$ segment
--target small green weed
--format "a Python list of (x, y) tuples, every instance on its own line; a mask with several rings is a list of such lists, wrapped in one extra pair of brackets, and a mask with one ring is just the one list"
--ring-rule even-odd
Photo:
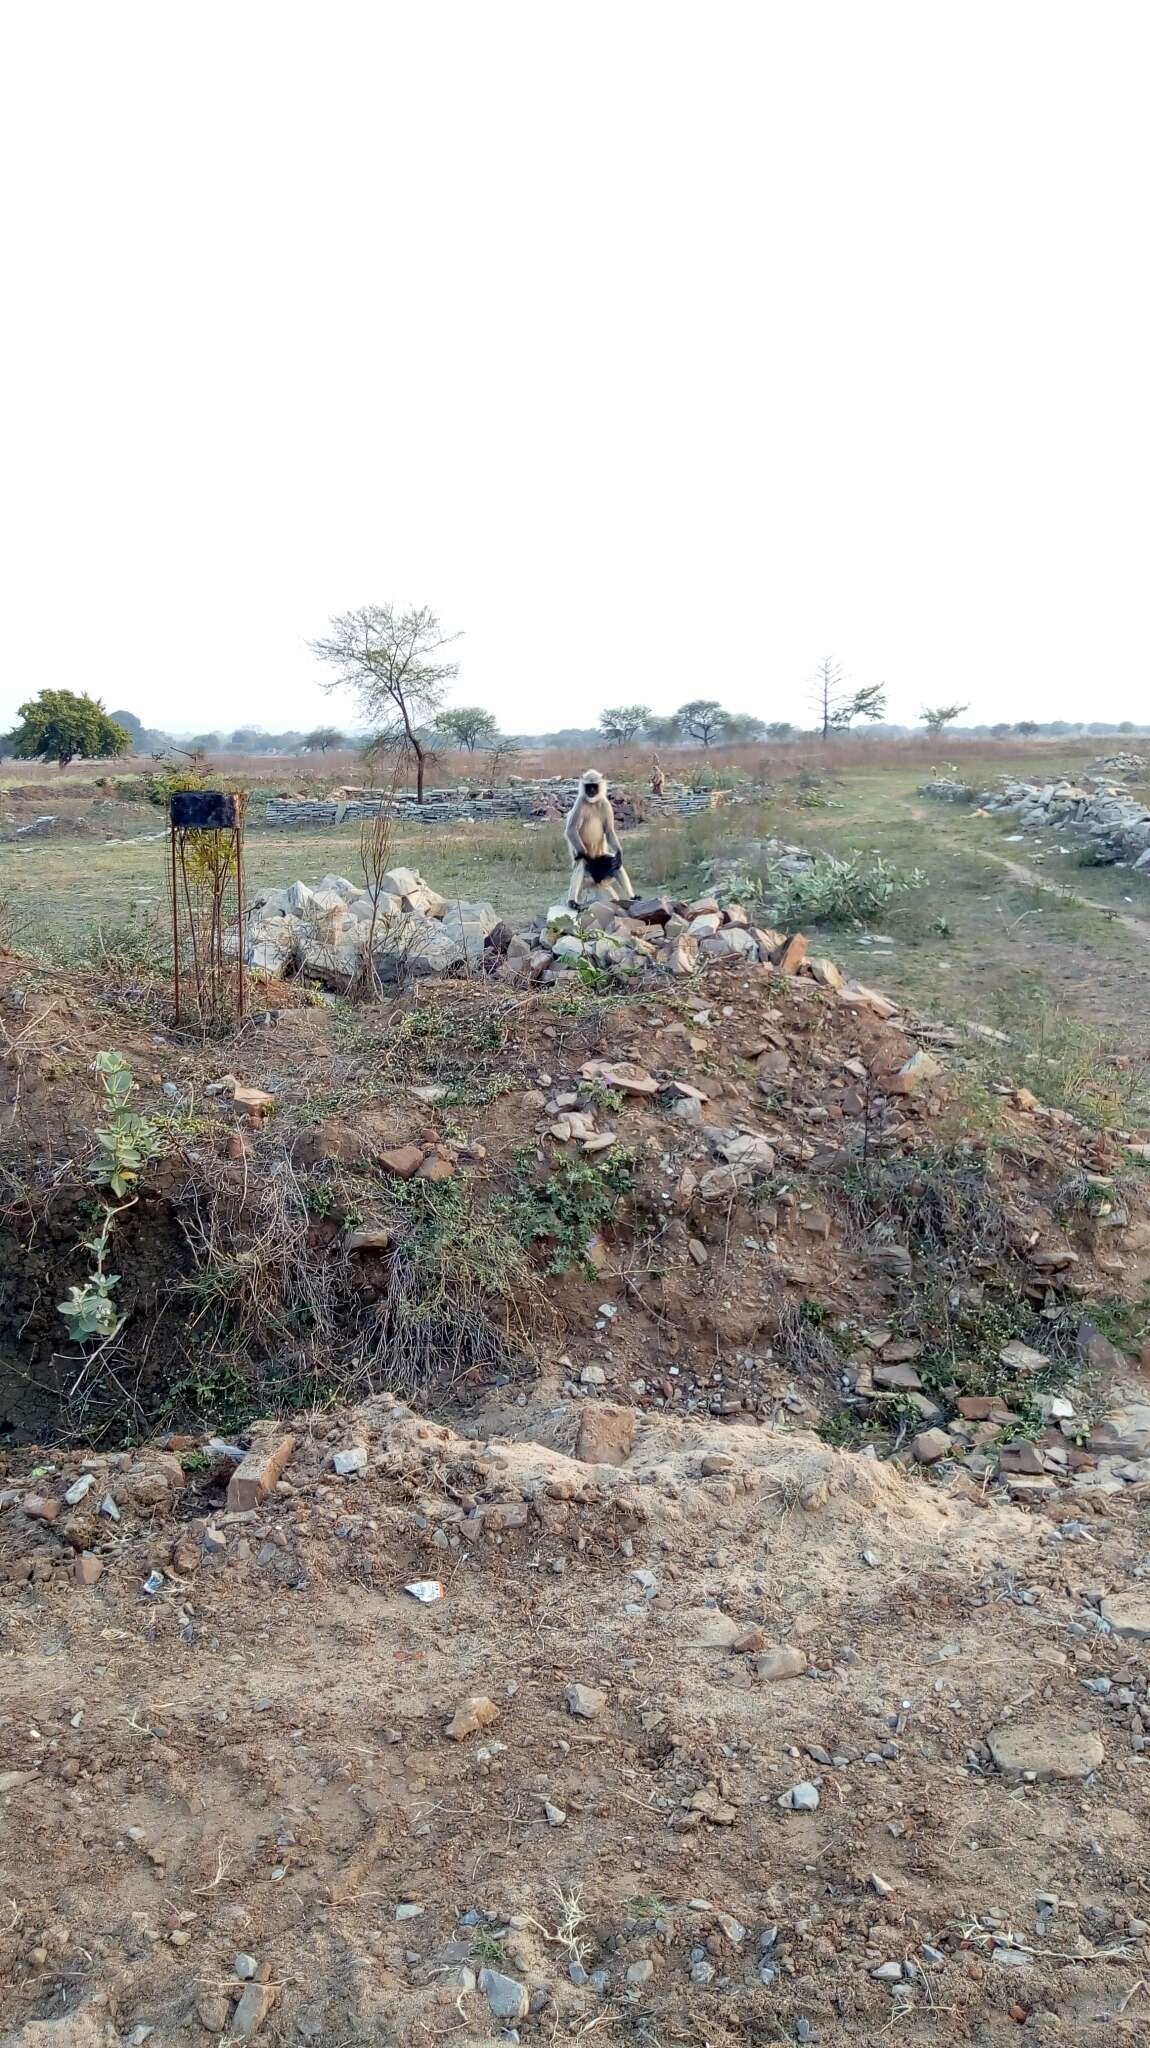
[(884, 1434), (883, 1423), (875, 1416), (862, 1417), (857, 1410), (843, 1406), (824, 1416), (817, 1425), (817, 1435), (831, 1447), (843, 1449), (856, 1449), (875, 1440)]
[(599, 1163), (578, 1159), (561, 1159), (542, 1182), (532, 1179), (533, 1155), (521, 1155), (518, 1165), (520, 1191), (507, 1204), (507, 1222), (512, 1235), (524, 1246), (542, 1248), (548, 1254), (544, 1271), (553, 1276), (579, 1266), (590, 1272), (587, 1255), (591, 1239), (616, 1211), (618, 1200), (634, 1186), (634, 1154), (618, 1147)]
[(617, 1115), (624, 1107), (624, 1095), (619, 1091), (609, 1087), (595, 1077), (580, 1082), (580, 1094), (595, 1107), (601, 1111)]
[(168, 1385), (161, 1417), (180, 1420), (195, 1419), (210, 1423), (221, 1433), (236, 1432), (266, 1410), (247, 1359), (208, 1354), (206, 1348), (202, 1364), (196, 1362)]
[(538, 1289), (523, 1245), (502, 1202), (482, 1202), (470, 1177), (461, 1176), (442, 1182), (412, 1181), (391, 1186), (395, 1240), (388, 1263), (386, 1292), (377, 1309), (376, 1352), (390, 1387), (411, 1392), (433, 1378), (451, 1386), (477, 1369), (506, 1364), (522, 1342), (528, 1314), (538, 1307)]
[(916, 1251), (960, 1250), (966, 1255), (988, 1256), (1002, 1251), (1007, 1239), (1007, 1215), (990, 1182), (985, 1162), (961, 1151), (941, 1151), (853, 1167), (841, 1179), (853, 1220), (859, 1229), (869, 1232), (880, 1226), (898, 1231)]

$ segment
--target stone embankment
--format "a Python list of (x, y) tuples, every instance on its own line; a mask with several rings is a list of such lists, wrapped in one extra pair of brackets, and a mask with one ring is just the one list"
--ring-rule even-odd
[[(939, 777), (923, 785), (919, 793), (941, 801), (977, 804), (983, 811), (1011, 813), (1022, 826), (1046, 827), (1091, 845), (1100, 864), (1126, 863), (1137, 869), (1150, 870), (1150, 808), (1113, 780), (1099, 780), (1091, 787), (1064, 779), (1041, 783), (1004, 777), (997, 789), (980, 792), (956, 778)], [(1115, 757), (1127, 766), (1138, 761), (1139, 756)]]
[[(551, 778), (531, 783), (513, 783), (505, 788), (434, 789), (426, 792), (422, 804), (411, 794), (352, 789), (334, 791), (326, 798), (275, 798), (268, 801), (265, 814), (268, 825), (287, 826), (309, 825), (336, 826), (373, 816), (383, 809), (392, 810), (403, 823), (438, 824), (489, 819), (509, 821), (543, 819), (562, 815), (572, 805), (579, 787), (575, 778)], [(679, 790), (660, 795), (613, 791), (613, 802), (622, 822), (637, 822), (647, 817), (694, 814), (762, 792), (691, 791)]]

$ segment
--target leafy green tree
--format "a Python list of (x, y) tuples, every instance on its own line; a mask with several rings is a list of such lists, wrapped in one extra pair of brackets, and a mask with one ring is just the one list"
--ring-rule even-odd
[(323, 755), (332, 747), (340, 747), (346, 743), (345, 736), (342, 731), (332, 726), (319, 726), (304, 736), (303, 747), (309, 751), (320, 751)]
[(673, 745), (679, 742), (683, 736), (682, 728), (677, 713), (666, 716), (651, 716), (646, 723), (646, 737), (656, 745)]
[(1028, 719), (1016, 722), (1014, 730), (1019, 736), (1030, 737), (1037, 735), (1040, 729), (1038, 721)]
[(777, 741), (786, 741), (795, 735), (795, 729), (793, 724), (787, 721), (776, 721), (769, 724), (766, 729), (768, 738)]
[(477, 747), (490, 748), (497, 738), (497, 722), (493, 714), (478, 706), (463, 706), (440, 712), (434, 719), (435, 730), (453, 744), (469, 752), (474, 752)]
[(766, 735), (766, 727), (761, 719), (751, 714), (741, 713), (727, 713), (722, 733), (723, 739), (733, 742), (741, 742), (761, 740)]
[(607, 741), (615, 745), (630, 744), (646, 726), (651, 715), (649, 707), (641, 704), (631, 704), (604, 709), (600, 714), (599, 729)]
[(685, 737), (693, 739), (708, 747), (717, 739), (723, 736), (730, 717), (716, 700), (697, 699), (689, 701), (680, 707), (675, 715), (680, 731)]
[(964, 711), (968, 708), (964, 703), (930, 708), (924, 707), (921, 714), (925, 727), (933, 734), (940, 734)]
[(55, 761), (61, 770), (75, 759), (99, 759), (121, 756), (130, 750), (131, 740), (126, 729), (111, 718), (97, 699), (63, 690), (44, 690), (19, 708), (20, 722), (7, 737), (7, 748), (15, 758)]

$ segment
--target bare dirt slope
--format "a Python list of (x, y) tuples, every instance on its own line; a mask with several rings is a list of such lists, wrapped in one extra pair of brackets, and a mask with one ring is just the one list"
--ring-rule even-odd
[[(464, 1438), (389, 1401), (306, 1425), (264, 1505), (229, 1515), (221, 1483), (160, 1453), (52, 1460), (49, 1490), (86, 1471), (119, 1508), (115, 1547), (96, 1585), (79, 1589), (57, 1574), (5, 1604), (3, 1817), (9, 1913), (2, 1951), (8, 2024), (84, 2010), (111, 2039), (199, 2043), (243, 2029), (257, 2006), (264, 2039), (326, 2043), (502, 2039), (491, 2000), (515, 2017), (522, 2038), (722, 2042), (802, 2039), (828, 2043), (977, 2041), (1138, 2039), (1144, 2022), (1147, 1924), (1144, 1641), (1103, 1630), (1099, 1596), (1124, 1591), (1123, 1625), (1150, 1633), (1150, 1596), (1138, 1591), (1145, 1490), (1127, 1491), (1109, 1513), (1059, 1522), (938, 1492), (889, 1466), (766, 1427), (674, 1418), (642, 1423), (626, 1467), (591, 1465), (539, 1444), (557, 1419), (547, 1404), (524, 1413), (522, 1440)], [(402, 1589), (438, 1577), (445, 1597), (425, 1606)], [(359, 1446), (367, 1464), (340, 1478), (332, 1456)], [(267, 1978), (267, 1992), (245, 1995), (239, 1969)]]
[[(10, 2048), (207, 2048), (208, 2043), (636, 2043), (1117, 2042), (1142, 2038), (1150, 1979), (1146, 1759), (1150, 1754), (1150, 1415), (1145, 1398), (1146, 1134), (1097, 1132), (974, 1068), (966, 1042), (815, 972), (732, 967), (681, 990), (444, 988), (366, 1016), (323, 1009), (256, 1023), (226, 1045), (175, 1039), (152, 1004), (6, 963), (2, 976), (6, 1447), (0, 1457), (0, 1830), (0, 2027)], [(83, 1265), (94, 1049), (120, 1045), (164, 1141), (117, 1236), (123, 1331), (85, 1360), (62, 1340), (55, 1303)], [(274, 1094), (274, 1114), (243, 1110), (244, 1083)]]

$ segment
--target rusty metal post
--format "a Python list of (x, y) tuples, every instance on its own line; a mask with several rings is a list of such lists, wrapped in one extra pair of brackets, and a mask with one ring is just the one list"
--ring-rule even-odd
[(246, 991), (245, 958), (246, 937), (244, 907), (243, 830), (243, 810), (237, 804), (237, 820), (234, 838), (236, 877), (238, 963), (238, 1020), (241, 1025), (246, 1017)]
[(172, 917), (174, 979), (174, 1016), (177, 1027), (181, 1020), (180, 943), (178, 904), (176, 828), (170, 821), (170, 844), (171, 852), (170, 875), (170, 894)]

